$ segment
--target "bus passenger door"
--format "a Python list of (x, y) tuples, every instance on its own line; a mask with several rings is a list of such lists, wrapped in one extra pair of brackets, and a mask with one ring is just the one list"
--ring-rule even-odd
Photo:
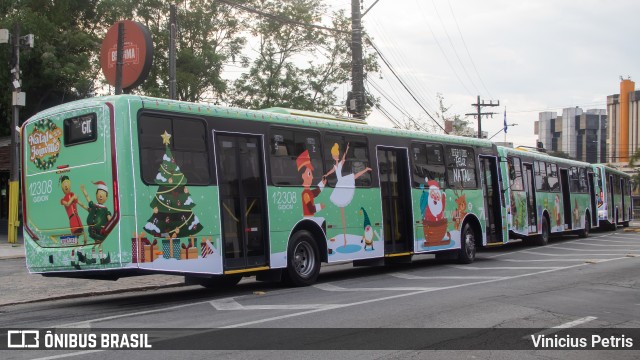
[(594, 173), (590, 172), (588, 174), (590, 201), (591, 212), (590, 210), (591, 220), (591, 226), (597, 226), (597, 213), (598, 211), (596, 203), (596, 197), (599, 196), (595, 188)]
[(609, 181), (609, 185), (608, 189), (609, 195), (607, 199), (607, 204), (609, 217), (609, 221), (612, 225), (617, 223), (616, 214), (616, 204), (614, 194), (615, 194), (614, 189), (614, 182), (613, 177), (614, 176), (610, 175), (608, 181)]
[(620, 190), (621, 198), (621, 207), (620, 211), (622, 214), (621, 219), (618, 220), (620, 221), (626, 221), (627, 219), (626, 210), (625, 212), (626, 207), (625, 200), (625, 191), (624, 180), (622, 177), (619, 181)]
[(524, 168), (524, 183), (526, 192), (527, 202), (527, 211), (529, 226), (529, 233), (537, 233), (537, 221), (536, 202), (536, 198), (534, 180), (534, 175), (533, 168), (532, 164), (523, 164)]
[(411, 185), (409, 177), (408, 156), (407, 149), (387, 148), (378, 147), (377, 151), (383, 219), (383, 225), (385, 248), (385, 254), (396, 254), (412, 251), (413, 236), (412, 221), (413, 217), (411, 213), (406, 213), (412, 208), (411, 203)]
[(482, 180), (482, 187), (484, 198), (484, 204), (487, 216), (486, 221), (487, 243), (502, 242), (502, 223), (500, 193), (498, 188), (497, 157), (486, 157), (480, 156), (480, 165)]
[(569, 182), (568, 169), (560, 169), (561, 183), (561, 187), (563, 199), (563, 213), (564, 217), (563, 222), (563, 230), (571, 229), (573, 224), (571, 220), (572, 218), (571, 200), (570, 195), (570, 186)]
[(261, 138), (257, 136), (233, 134), (216, 134), (217, 162), (219, 178), (220, 206), (222, 229), (222, 240), (224, 256), (224, 269), (226, 274), (235, 270), (263, 266), (267, 264), (267, 235), (265, 183)]

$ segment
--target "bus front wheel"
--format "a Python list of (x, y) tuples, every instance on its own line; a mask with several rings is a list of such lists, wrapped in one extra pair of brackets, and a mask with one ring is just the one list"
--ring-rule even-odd
[(474, 228), (468, 223), (463, 227), (463, 231), (461, 233), (461, 247), (458, 253), (458, 262), (462, 264), (468, 264), (472, 263), (475, 259), (476, 250), (475, 235)]
[(287, 254), (287, 270), (285, 273), (285, 282), (294, 286), (308, 286), (312, 284), (316, 281), (320, 271), (320, 259), (318, 247), (313, 236), (309, 231), (302, 230), (295, 233), (291, 239)]

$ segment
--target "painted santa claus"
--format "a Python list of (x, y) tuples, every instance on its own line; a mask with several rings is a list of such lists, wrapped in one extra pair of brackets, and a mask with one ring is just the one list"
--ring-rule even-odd
[(446, 197), (445, 193), (441, 190), (439, 185), (437, 181), (425, 178), (426, 184), (427, 182), (428, 192), (427, 205), (425, 209), (424, 216), (424, 220), (431, 222), (435, 222), (444, 219), (444, 213), (446, 201)]

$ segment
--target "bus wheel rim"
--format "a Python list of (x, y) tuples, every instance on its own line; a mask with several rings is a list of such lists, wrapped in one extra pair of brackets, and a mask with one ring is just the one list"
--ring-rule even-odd
[(294, 251), (294, 256), (293, 263), (296, 273), (303, 277), (308, 277), (313, 270), (315, 263), (315, 259), (313, 255), (313, 251), (309, 243), (304, 242), (300, 242), (296, 247)]
[(467, 254), (469, 258), (473, 258), (473, 257), (475, 253), (475, 240), (473, 235), (470, 230), (465, 235), (465, 249)]

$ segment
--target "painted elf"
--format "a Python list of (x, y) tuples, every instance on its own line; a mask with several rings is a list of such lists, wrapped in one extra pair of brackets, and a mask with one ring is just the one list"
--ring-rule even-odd
[(96, 187), (96, 202), (91, 201), (84, 185), (80, 186), (83, 193), (88, 203), (88, 207), (81, 204), (89, 213), (87, 217), (87, 224), (89, 228), (89, 236), (95, 241), (91, 253), (91, 258), (86, 258), (86, 256), (79, 251), (77, 252), (79, 260), (88, 264), (96, 262), (95, 255), (95, 247), (99, 248), (100, 263), (105, 264), (110, 263), (110, 254), (105, 258), (103, 255), (102, 244), (106, 238), (105, 225), (111, 220), (112, 215), (106, 206), (104, 205), (107, 200), (109, 191), (107, 185), (102, 181), (98, 181), (93, 183)]
[(364, 243), (364, 250), (366, 251), (368, 246), (370, 246), (372, 251), (374, 250), (373, 243), (374, 234), (379, 240), (379, 236), (377, 232), (378, 231), (374, 231), (371, 225), (370, 219), (365, 209), (361, 206), (360, 213), (364, 216), (363, 230), (364, 232), (360, 243)]

